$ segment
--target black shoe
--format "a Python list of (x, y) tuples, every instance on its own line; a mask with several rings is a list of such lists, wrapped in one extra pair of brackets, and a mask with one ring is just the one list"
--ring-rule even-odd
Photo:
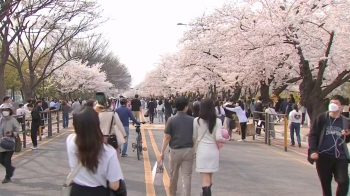
[(7, 184), (5, 183), (13, 182), (9, 179), (6, 179), (6, 177), (2, 182), (2, 184)]
[(298, 143), (299, 149), (301, 147), (301, 143)]
[(121, 157), (127, 157), (127, 154), (122, 154)]
[(202, 187), (203, 193), (202, 195), (205, 196), (211, 196), (211, 186), (206, 186), (208, 187)]

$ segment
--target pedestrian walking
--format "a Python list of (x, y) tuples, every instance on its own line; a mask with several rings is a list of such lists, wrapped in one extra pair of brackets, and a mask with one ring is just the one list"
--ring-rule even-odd
[(217, 116), (215, 109), (214, 102), (210, 99), (206, 99), (201, 102), (200, 109), (200, 113), (199, 117), (195, 118), (193, 123), (194, 131), (194, 137), (197, 143), (196, 160), (196, 171), (200, 173), (201, 178), (202, 182), (202, 186), (203, 196), (211, 196), (211, 192), (212, 182), (213, 173), (219, 171), (219, 150), (217, 142), (224, 142), (225, 140), (222, 136), (222, 122)]
[(338, 185), (336, 196), (348, 196), (349, 183), (348, 166), (350, 159), (347, 145), (350, 141), (350, 126), (347, 118), (341, 115), (342, 109), (342, 105), (344, 105), (344, 97), (335, 94), (331, 99), (328, 109), (328, 112), (320, 114), (314, 121), (311, 128), (309, 138), (309, 148), (308, 152), (309, 156), (308, 159), (310, 163), (316, 162), (316, 169), (322, 186), (323, 196), (332, 196), (332, 190), (331, 188), (333, 176)]
[(165, 134), (163, 141), (163, 144), (160, 157), (162, 161), (164, 159), (165, 151), (168, 145), (170, 146), (169, 155), (170, 177), (170, 184), (169, 191), (171, 196), (176, 196), (179, 173), (181, 168), (183, 188), (183, 196), (191, 196), (191, 179), (193, 163), (194, 159), (193, 140), (193, 122), (194, 118), (186, 114), (188, 107), (188, 101), (185, 97), (181, 97), (176, 100), (176, 106), (177, 114), (169, 118), (164, 132)]
[(1, 147), (0, 148), (0, 162), (3, 167), (5, 167), (6, 171), (5, 179), (1, 182), (4, 184), (10, 182), (11, 182), (11, 177), (14, 175), (15, 167), (12, 166), (12, 162), (11, 160), (14, 152), (15, 144), (15, 138), (21, 130), (20, 124), (18, 122), (12, 115), (13, 115), (12, 105), (8, 103), (5, 103), (1, 105), (0, 109), (1, 113), (0, 118), (0, 132), (2, 140), (4, 140), (8, 141), (7, 143), (11, 142), (12, 140), (13, 144), (13, 148), (9, 146), (9, 148)]
[(133, 115), (130, 109), (126, 107), (127, 101), (124, 97), (120, 101), (121, 106), (120, 107), (116, 109), (116, 113), (117, 113), (123, 125), (124, 129), (126, 133), (126, 140), (121, 149), (122, 149), (122, 157), (126, 157), (127, 156), (127, 152), (129, 137), (129, 120), (131, 119), (135, 124), (140, 125), (140, 124)]
[(109, 196), (110, 194), (109, 189), (116, 191), (122, 186), (120, 182), (123, 178), (123, 174), (117, 156), (113, 147), (104, 143), (104, 137), (100, 128), (99, 114), (95, 112), (93, 108), (89, 107), (84, 107), (81, 111), (77, 112), (73, 117), (74, 118), (73, 123), (75, 133), (69, 135), (66, 141), (69, 165), (71, 170), (79, 170), (74, 177), (73, 180), (70, 196)]

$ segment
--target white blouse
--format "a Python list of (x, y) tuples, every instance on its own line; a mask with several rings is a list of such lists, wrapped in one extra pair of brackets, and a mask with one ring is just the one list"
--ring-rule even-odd
[(248, 119), (246, 115), (246, 111), (244, 110), (239, 106), (238, 106), (234, 108), (225, 108), (228, 110), (234, 112), (236, 112), (236, 114), (238, 118), (240, 123), (243, 123), (248, 122)]
[[(114, 182), (118, 181), (123, 178), (123, 174), (117, 157), (116, 150), (112, 147), (108, 145), (103, 144), (104, 146), (104, 150), (100, 158), (96, 173), (91, 172), (84, 167), (81, 167), (79, 171), (73, 180), (75, 183), (83, 186), (92, 187), (102, 186), (107, 187), (107, 180), (110, 182)], [(72, 134), (67, 137), (66, 141), (69, 164), (72, 171), (78, 163), (78, 156), (77, 158), (78, 150), (75, 142), (76, 134)]]
[[(207, 123), (202, 119), (199, 119), (199, 122), (198, 119), (200, 117), (198, 117), (194, 119), (193, 124), (193, 138), (198, 141), (202, 138), (201, 142), (206, 143), (216, 143), (216, 141), (223, 142), (226, 140), (222, 137), (222, 123), (220, 119), (218, 117), (216, 120), (216, 124), (214, 128), (213, 133), (216, 131), (215, 135), (211, 134), (209, 131)], [(205, 134), (203, 137), (204, 132)]]

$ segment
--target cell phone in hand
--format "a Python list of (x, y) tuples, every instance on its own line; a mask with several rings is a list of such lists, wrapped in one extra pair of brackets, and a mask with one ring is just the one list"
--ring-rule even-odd
[(96, 95), (96, 99), (98, 103), (98, 104), (103, 105), (105, 105), (107, 100), (105, 94), (102, 92), (97, 92)]

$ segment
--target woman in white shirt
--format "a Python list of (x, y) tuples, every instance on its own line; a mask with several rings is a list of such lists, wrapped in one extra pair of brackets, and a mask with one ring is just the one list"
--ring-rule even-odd
[(113, 190), (119, 190), (120, 181), (123, 177), (122, 171), (114, 147), (104, 143), (104, 139), (100, 129), (98, 113), (96, 113), (92, 107), (84, 107), (80, 112), (73, 116), (73, 124), (75, 132), (74, 134), (69, 135), (66, 141), (69, 164), (72, 171), (77, 166), (79, 162), (83, 164), (74, 178), (70, 196), (109, 196), (109, 188)]
[(159, 124), (162, 123), (163, 123), (163, 119), (164, 111), (165, 110), (164, 105), (162, 100), (159, 100), (157, 104), (156, 110), (157, 112)]
[(196, 171), (200, 172), (202, 184), (203, 195), (211, 195), (212, 177), (214, 172), (217, 172), (219, 169), (219, 150), (216, 142), (224, 142), (225, 140), (222, 136), (222, 123), (220, 119), (216, 115), (214, 103), (211, 99), (205, 99), (200, 106), (200, 112), (199, 117), (195, 118), (193, 124), (193, 137), (196, 141), (197, 148), (196, 155)]
[(238, 118), (240, 124), (241, 130), (241, 140), (237, 140), (240, 142), (241, 141), (245, 141), (246, 137), (246, 132), (247, 124), (248, 120), (246, 111), (245, 110), (243, 102), (240, 100), (236, 103), (236, 107), (234, 108), (227, 108), (227, 107), (224, 109), (234, 112), (236, 112), (236, 114)]
[(300, 129), (301, 124), (302, 120), (302, 114), (299, 110), (298, 107), (299, 106), (295, 104), (293, 105), (293, 109), (289, 114), (289, 124), (290, 132), (291, 142), (291, 146), (295, 146), (294, 136), (294, 132), (295, 132), (297, 139), (297, 141), (300, 148), (301, 146)]

